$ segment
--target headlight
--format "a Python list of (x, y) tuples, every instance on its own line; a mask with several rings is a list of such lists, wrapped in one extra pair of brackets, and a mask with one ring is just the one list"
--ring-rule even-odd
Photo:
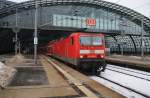
[(83, 58), (82, 54), (80, 57), (81, 58)]
[(101, 58), (104, 58), (104, 55), (101, 55)]

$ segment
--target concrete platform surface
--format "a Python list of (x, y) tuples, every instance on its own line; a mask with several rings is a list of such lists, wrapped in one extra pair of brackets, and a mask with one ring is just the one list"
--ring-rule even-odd
[(17, 73), (15, 78), (13, 79), (11, 83), (8, 87), (4, 89), (0, 89), (0, 98), (54, 98), (52, 97), (58, 98), (62, 96), (78, 96), (78, 92), (72, 88), (68, 82), (59, 74), (58, 73), (53, 67), (48, 64), (42, 59), (38, 59), (38, 64), (34, 64), (34, 60), (31, 58), (26, 58), (30, 56), (16, 55), (18, 56), (14, 56), (6, 61), (6, 65), (9, 66), (13, 67), (17, 69)]
[(139, 56), (130, 56), (122, 55), (124, 56), (120, 55), (109, 55), (111, 56), (107, 56), (106, 59), (108, 62), (122, 64), (131, 65), (143, 68), (148, 69), (150, 69), (150, 57), (146, 56), (148, 57), (143, 57), (143, 58)]
[[(9, 66), (13, 67), (17, 69), (17, 73), (16, 76), (8, 87), (4, 89), (0, 89), (0, 98), (105, 98), (125, 98), (124, 96), (102, 85), (98, 83), (93, 80), (89, 79), (89, 77), (64, 64), (60, 63), (60, 62), (49, 57), (45, 57), (48, 59), (46, 59), (42, 56), (38, 56), (38, 64), (34, 64), (33, 56), (29, 56), (17, 55), (11, 58), (7, 59), (6, 64), (8, 66)], [(51, 60), (51, 64), (49, 61), (47, 60)]]

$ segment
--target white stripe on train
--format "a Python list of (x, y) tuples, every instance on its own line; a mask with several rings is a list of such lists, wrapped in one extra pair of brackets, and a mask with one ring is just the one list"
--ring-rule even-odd
[(80, 54), (88, 54), (92, 53), (99, 54), (104, 54), (104, 50), (80, 50)]

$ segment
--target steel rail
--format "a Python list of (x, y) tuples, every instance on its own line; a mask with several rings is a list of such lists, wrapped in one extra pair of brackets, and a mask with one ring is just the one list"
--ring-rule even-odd
[(126, 73), (118, 71), (112, 69), (106, 68), (108, 70), (112, 71), (123, 74), (134, 77), (148, 81), (150, 81), (149, 79), (144, 78), (137, 76)]
[(150, 75), (139, 72), (133, 71), (126, 69), (121, 68), (113, 66), (107, 66), (109, 67), (119, 69), (131, 72), (143, 75), (148, 76), (150, 76)]
[(120, 84), (111, 80), (101, 76), (98, 77), (101, 78), (112, 83), (124, 88), (129, 90), (133, 92), (138, 94), (147, 98), (150, 98), (150, 96), (141, 92), (138, 91), (134, 89)]

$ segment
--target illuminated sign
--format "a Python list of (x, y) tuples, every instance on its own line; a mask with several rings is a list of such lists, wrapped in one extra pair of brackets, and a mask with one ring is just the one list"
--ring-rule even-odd
[(89, 26), (96, 26), (96, 19), (91, 18), (87, 18), (89, 19), (86, 19), (86, 24)]

